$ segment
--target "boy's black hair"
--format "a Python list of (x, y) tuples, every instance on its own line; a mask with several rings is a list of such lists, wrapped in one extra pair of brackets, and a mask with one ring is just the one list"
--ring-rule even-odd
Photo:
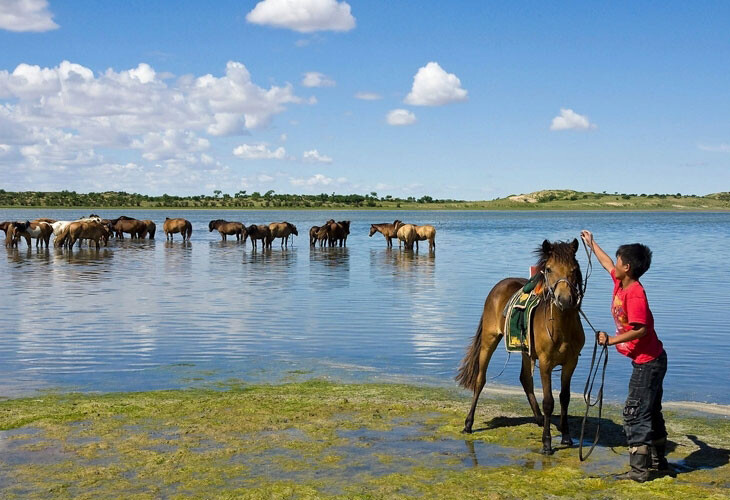
[(645, 245), (638, 243), (621, 245), (616, 252), (616, 257), (620, 257), (625, 264), (629, 264), (629, 268), (628, 275), (633, 279), (637, 280), (650, 268), (652, 256), (652, 251)]

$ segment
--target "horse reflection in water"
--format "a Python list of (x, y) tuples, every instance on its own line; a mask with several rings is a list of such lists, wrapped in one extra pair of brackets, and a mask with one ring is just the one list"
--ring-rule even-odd
[(309, 255), (310, 264), (309, 268), (310, 274), (310, 285), (317, 288), (322, 288), (326, 289), (334, 287), (342, 287), (349, 286), (350, 280), (350, 255), (348, 247), (336, 247), (331, 247), (311, 248)]

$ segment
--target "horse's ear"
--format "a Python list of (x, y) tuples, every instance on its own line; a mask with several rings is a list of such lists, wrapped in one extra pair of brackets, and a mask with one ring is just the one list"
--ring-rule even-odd
[(552, 245), (550, 241), (546, 239), (545, 239), (542, 244), (542, 248), (543, 254), (548, 255), (550, 255), (552, 251)]
[(571, 247), (573, 251), (574, 254), (576, 254), (579, 247), (579, 244), (577, 239), (575, 237), (574, 239), (571, 243)]

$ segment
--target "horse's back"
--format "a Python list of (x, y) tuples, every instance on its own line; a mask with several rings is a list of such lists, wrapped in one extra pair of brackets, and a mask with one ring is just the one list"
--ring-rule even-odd
[(503, 312), (510, 298), (527, 283), (528, 279), (513, 277), (509, 277), (501, 280), (491, 289), (485, 300), (483, 314), (482, 318), (483, 322), (482, 328), (486, 332), (496, 333), (501, 331), (503, 324)]

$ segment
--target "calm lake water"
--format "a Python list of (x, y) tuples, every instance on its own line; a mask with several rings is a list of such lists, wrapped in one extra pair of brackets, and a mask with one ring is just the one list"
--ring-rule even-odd
[[(491, 287), (504, 276), (524, 276), (535, 259), (532, 252), (544, 239), (573, 239), (583, 227), (593, 231), (598, 242), (611, 254), (620, 243), (641, 241), (655, 252), (651, 270), (642, 278), (669, 361), (664, 399), (730, 403), (728, 320), (730, 269), (726, 257), (730, 242), (730, 213), (618, 213), (218, 211), (94, 211), (105, 217), (125, 215), (158, 221), (157, 240), (111, 240), (108, 248), (40, 251), (33, 249), (7, 250), (0, 264), (2, 334), (0, 340), (0, 396), (30, 395), (39, 390), (123, 391), (210, 385), (233, 378), (253, 382), (310, 377), (375, 381), (393, 380), (453, 386), (454, 374), (479, 321), (484, 300)], [(207, 231), (208, 220), (220, 218), (255, 223), (287, 220), (297, 225), (300, 235), (292, 248), (257, 251)], [(431, 255), (422, 243), (419, 254), (387, 249), (381, 235), (368, 238), (369, 224), (395, 220), (433, 224), (437, 230), (437, 251)], [(595, 327), (614, 331), (609, 307), (613, 283), (596, 261), (583, 308)], [(307, 228), (331, 218), (353, 220), (347, 248), (309, 248)], [(611, 349), (605, 391), (612, 400), (625, 397), (631, 362)], [(192, 243), (166, 243), (160, 226), (165, 216), (184, 217), (193, 223)], [(77, 210), (0, 210), (0, 220), (24, 220), (42, 216), (66, 220), (88, 214)], [(587, 340), (571, 389), (581, 393), (590, 363), (592, 341), (587, 324)], [(500, 378), (487, 383), (518, 386), (519, 357), (512, 356)], [(501, 346), (490, 364), (489, 377), (498, 375), (508, 358)], [(587, 258), (581, 247), (578, 256), (584, 271)]]

